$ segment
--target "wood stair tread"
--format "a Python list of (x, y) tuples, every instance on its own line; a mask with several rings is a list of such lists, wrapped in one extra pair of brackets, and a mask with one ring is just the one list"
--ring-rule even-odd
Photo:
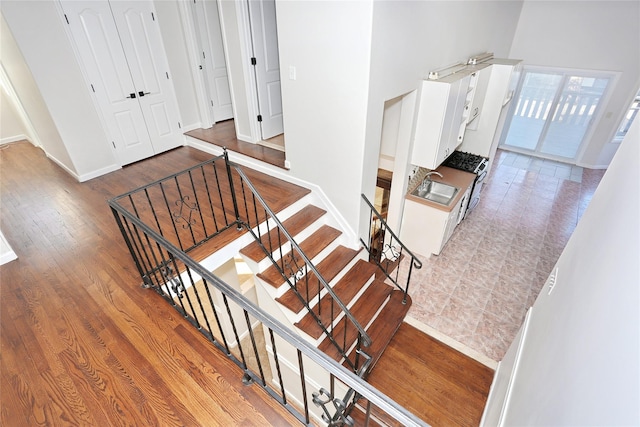
[[(359, 251), (342, 246), (339, 246), (334, 250), (324, 259), (316, 265), (316, 269), (329, 284), (353, 259)], [(310, 301), (317, 296), (321, 286), (315, 274), (311, 273), (307, 281), (305, 277), (298, 281), (296, 285), (298, 292)], [(298, 314), (304, 307), (304, 305), (292, 289), (288, 289), (281, 297), (275, 298), (278, 302), (293, 312)]]
[[(374, 280), (371, 284), (350, 310), (354, 318), (364, 327), (369, 323), (376, 313), (392, 292), (393, 288), (380, 280)], [(346, 327), (346, 347), (347, 349), (356, 341), (358, 332), (354, 325), (344, 316), (338, 323), (333, 330), (333, 334), (339, 344), (344, 341)], [(327, 337), (319, 344), (318, 349), (324, 352), (335, 360), (340, 362), (341, 356), (338, 350)]]
[[(306, 206), (282, 223), (284, 227), (292, 236), (295, 236), (309, 226), (326, 213), (326, 211), (312, 204)], [(266, 254), (258, 241), (254, 241), (240, 250), (241, 254), (254, 261), (259, 262), (266, 258)], [(263, 234), (261, 238), (267, 248), (271, 247), (276, 248), (279, 244), (285, 244), (288, 240), (276, 227), (267, 233)]]
[[(412, 301), (409, 295), (407, 295), (407, 303), (403, 304), (404, 293), (398, 289), (393, 289), (388, 302), (367, 330), (367, 332), (371, 338), (372, 345), (363, 350), (373, 358), (367, 372), (371, 371), (390, 342), (402, 323), (411, 306)], [(349, 359), (353, 362), (355, 359), (355, 354), (350, 354)]]
[[(333, 288), (334, 291), (340, 300), (347, 306), (362, 288), (371, 278), (375, 273), (377, 267), (373, 264), (364, 260), (360, 259), (356, 263), (338, 282)], [(333, 299), (330, 295), (326, 294), (321, 300), (319, 304), (313, 307), (314, 312), (318, 315), (323, 325), (330, 324), (341, 311), (335, 308), (332, 313), (331, 306)], [(313, 338), (318, 339), (323, 333), (322, 328), (320, 327), (311, 313), (307, 313), (295, 326), (302, 330)]]
[[(301, 249), (310, 260), (316, 256), (342, 234), (341, 231), (327, 225), (323, 225), (316, 231), (302, 242), (298, 243)], [(285, 280), (279, 270), (275, 265), (271, 265), (261, 273), (257, 274), (258, 277), (268, 283), (277, 289)], [(292, 252), (290, 251), (281, 258), (290, 260)], [(295, 258), (300, 258), (296, 252)], [(281, 259), (277, 262), (281, 263)]]

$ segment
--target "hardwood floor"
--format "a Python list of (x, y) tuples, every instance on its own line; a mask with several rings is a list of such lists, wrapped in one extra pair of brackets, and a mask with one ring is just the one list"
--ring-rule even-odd
[(212, 425), (300, 425), (284, 408), (274, 404), (258, 386), (243, 386), (240, 369), (229, 361), (158, 295), (139, 286), (140, 281), (106, 202), (111, 197), (145, 183), (206, 160), (210, 155), (186, 147), (175, 150), (82, 184), (78, 183), (29, 143), (21, 142), (0, 149), (1, 187), (0, 227), (19, 258), (0, 267), (0, 388), (2, 392), (0, 424), (7, 426), (60, 425), (152, 425), (175, 426)]
[(257, 144), (248, 143), (237, 139), (233, 120), (228, 120), (214, 124), (211, 128), (203, 129), (195, 129), (184, 134), (221, 147), (226, 147), (228, 149), (285, 169), (285, 151), (276, 149)]
[[(371, 384), (434, 427), (465, 426), (478, 426), (480, 422), (493, 377), (494, 371), (478, 362), (452, 349), (446, 345), (426, 335), (407, 323), (403, 323), (368, 379)], [(410, 388), (419, 392), (408, 392)]]
[[(241, 369), (227, 359), (155, 292), (139, 287), (141, 283), (106, 201), (138, 186), (179, 171), (208, 159), (210, 155), (185, 146), (82, 184), (77, 182), (27, 141), (0, 148), (0, 228), (19, 258), (0, 267), (0, 424), (9, 426), (54, 425), (211, 425), (300, 425), (299, 421), (272, 400), (257, 386), (243, 386)], [(471, 360), (404, 324), (369, 379), (381, 390), (433, 425), (474, 425), (482, 411), (493, 371), (476, 366)], [(269, 198), (282, 199), (281, 191), (265, 191)]]

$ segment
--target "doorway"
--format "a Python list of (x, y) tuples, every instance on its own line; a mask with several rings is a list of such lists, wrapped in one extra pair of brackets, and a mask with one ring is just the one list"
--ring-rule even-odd
[(205, 107), (206, 117), (208, 125), (233, 118), (233, 111), (222, 33), (217, 1), (210, 1), (194, 0), (191, 4), (191, 11), (195, 28), (195, 39), (198, 49), (200, 76), (206, 97)]
[(600, 104), (613, 77), (613, 74), (574, 70), (539, 69), (533, 68), (525, 68), (516, 96), (516, 101), (512, 106), (512, 111), (500, 144), (502, 148), (528, 153), (542, 157), (572, 162), (576, 161), (586, 135), (599, 109)]
[(251, 60), (253, 67), (258, 107), (258, 119), (262, 143), (268, 146), (273, 145), (284, 148), (284, 139), (278, 137), (284, 133), (278, 44), (275, 0), (266, 0), (260, 1), (248, 0), (248, 11), (253, 55)]

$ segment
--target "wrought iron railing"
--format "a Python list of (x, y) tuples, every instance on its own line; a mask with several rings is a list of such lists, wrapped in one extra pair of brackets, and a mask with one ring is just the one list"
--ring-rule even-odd
[(364, 194), (360, 195), (368, 207), (370, 212), (369, 219), (369, 231), (368, 242), (361, 238), (361, 242), (369, 253), (369, 261), (375, 263), (388, 280), (404, 293), (403, 303), (406, 303), (413, 268), (419, 269), (422, 267), (422, 263), (400, 240), (388, 225), (386, 221)]
[[(226, 233), (238, 233), (233, 229), (246, 228), (260, 241), (265, 252), (279, 256), (269, 255), (292, 287), (296, 288), (303, 278), (292, 279), (295, 268), (285, 265), (283, 243), (286, 239), (301, 261), (305, 276), (316, 277), (323, 289), (334, 298), (336, 307), (329, 310), (347, 310), (258, 193), (241, 169), (229, 161), (225, 154), (110, 200), (109, 204), (145, 286), (155, 290), (217, 347), (242, 369), (247, 383), (255, 382), (306, 425), (323, 420), (329, 425), (350, 425), (359, 418), (365, 426), (378, 413), (403, 425), (427, 425), (357, 376), (367, 365), (356, 362), (347, 369), (302, 339), (242, 295), (240, 291), (226, 283), (193, 259), (192, 252), (216, 236)], [(353, 318), (359, 333), (358, 344), (370, 339)], [(269, 228), (278, 230), (274, 242), (269, 242)], [(228, 204), (225, 192), (231, 192), (233, 202)], [(333, 345), (341, 346), (339, 337), (333, 337)], [(333, 326), (324, 326), (325, 332), (331, 335)]]
[[(241, 193), (244, 199), (251, 198), (251, 203), (244, 203), (245, 206), (250, 205), (254, 206), (254, 212), (245, 215), (249, 220), (245, 225), (286, 282), (298, 299), (312, 316), (315, 322), (337, 350), (344, 361), (355, 372), (362, 371), (364, 366), (359, 359), (364, 358), (367, 362), (370, 356), (362, 349), (371, 345), (371, 339), (362, 326), (348, 309), (315, 266), (274, 213), (239, 166), (230, 162), (230, 165), (240, 177)], [(352, 362), (347, 353), (351, 346), (347, 327), (338, 327), (339, 314), (357, 331), (355, 357)], [(321, 303), (324, 294), (329, 295), (328, 303)], [(287, 241), (291, 249), (287, 252), (284, 248)], [(259, 222), (259, 218), (265, 218), (264, 222)]]

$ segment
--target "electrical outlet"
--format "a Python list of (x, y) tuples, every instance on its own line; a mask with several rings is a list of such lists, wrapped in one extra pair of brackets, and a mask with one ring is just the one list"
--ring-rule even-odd
[(547, 281), (548, 289), (548, 295), (550, 295), (554, 288), (557, 283), (558, 277), (558, 269), (556, 266), (550, 275)]

